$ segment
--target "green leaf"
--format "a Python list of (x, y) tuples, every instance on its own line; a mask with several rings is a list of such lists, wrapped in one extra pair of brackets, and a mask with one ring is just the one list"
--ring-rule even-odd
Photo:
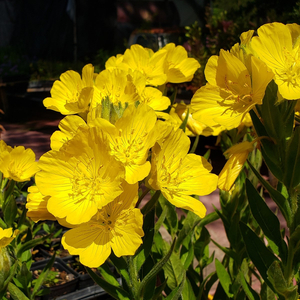
[(131, 284), (131, 280), (129, 275), (127, 271), (128, 270), (128, 266), (124, 258), (123, 257), (117, 258), (114, 253), (111, 253), (110, 258), (110, 259), (116, 268), (117, 270), (125, 280), (128, 286), (132, 285)]
[(286, 221), (289, 228), (290, 228), (292, 221), (292, 215), (291, 208), (288, 201), (281, 193), (276, 190), (265, 180), (262, 177), (257, 170), (253, 167), (249, 161), (248, 162), (248, 163), (251, 169), (256, 176), (264, 187), (269, 193), (274, 202), (276, 203), (284, 217)]
[(8, 284), (8, 288), (7, 288), (11, 296), (14, 300), (28, 300), (30, 299), (26, 297), (23, 292), (12, 283), (11, 282)]
[(45, 267), (42, 272), (37, 279), (34, 286), (33, 291), (32, 289), (32, 294), (31, 298), (34, 299), (38, 291), (47, 277), (49, 272), (53, 265), (55, 259), (55, 255), (53, 255)]
[(278, 260), (277, 259), (274, 254), (270, 251), (256, 234), (244, 223), (240, 222), (240, 228), (243, 239), (245, 243), (248, 255), (260, 273), (262, 277), (268, 285), (272, 288), (274, 288), (268, 279), (267, 271), (274, 261)]
[(190, 282), (188, 278), (185, 279), (187, 280), (185, 280), (183, 288), (181, 298), (182, 296), (182, 300), (196, 300), (195, 294), (194, 293)]
[(154, 229), (155, 209), (153, 209), (145, 216), (143, 226), (143, 231), (145, 232), (145, 236), (143, 238), (143, 242), (142, 244), (133, 258), (134, 263), (136, 267), (137, 272), (140, 272), (139, 271), (146, 260), (150, 252), (153, 243), (154, 231)]
[(17, 252), (17, 257), (19, 257), (20, 258), (24, 252), (35, 247), (36, 246), (43, 243), (49, 236), (44, 236), (44, 237), (31, 240), (30, 240), (27, 242), (18, 247)]
[(182, 243), (187, 236), (193, 233), (193, 232), (195, 225), (199, 223), (201, 219), (195, 214), (192, 212), (188, 211), (188, 212), (185, 219), (184, 220), (183, 228), (180, 231), (178, 235), (178, 238), (175, 247), (175, 251), (178, 251)]
[(224, 291), (229, 298), (233, 296), (231, 289), (232, 282), (230, 277), (226, 269), (221, 262), (217, 259), (215, 259), (215, 261), (216, 271), (221, 284), (224, 290)]
[(86, 267), (86, 269), (88, 273), (95, 282), (101, 287), (109, 294), (116, 299), (123, 300), (129, 300), (131, 299), (127, 292), (121, 288), (109, 283), (103, 279), (90, 269), (91, 268)]
[(249, 300), (260, 300), (260, 298), (258, 294), (256, 293), (245, 279), (243, 272), (240, 269), (239, 273), (240, 277), (240, 282), (243, 289)]
[(137, 294), (141, 296), (145, 287), (150, 280), (155, 276), (156, 276), (161, 269), (167, 264), (170, 258), (174, 252), (173, 252), (176, 240), (174, 240), (167, 254), (160, 260), (155, 264), (151, 271), (149, 271), (140, 284)]
[(247, 178), (246, 183), (246, 190), (249, 203), (252, 213), (254, 217), (266, 236), (272, 241), (274, 242), (278, 249), (278, 250), (275, 254), (279, 255), (284, 262), (287, 258), (287, 246), (282, 238), (280, 228), (280, 223), (278, 219), (275, 215), (270, 209), (264, 200), (259, 194), (250, 181)]
[(290, 248), (291, 246), (296, 253), (297, 249), (298, 251), (300, 247), (300, 225), (298, 225), (290, 237), (289, 242)]
[(3, 210), (4, 220), (6, 223), (8, 227), (12, 227), (13, 224), (16, 219), (17, 211), (17, 207), (15, 199), (11, 196), (5, 203), (5, 205), (3, 205)]
[(110, 284), (117, 287), (120, 287), (120, 285), (117, 279), (116, 279), (114, 274), (112, 273), (110, 268), (107, 262), (104, 263), (104, 264), (99, 267), (98, 268), (99, 271), (101, 275), (104, 279), (105, 280)]
[(164, 290), (166, 286), (167, 282), (166, 279), (161, 285), (155, 288), (155, 290), (154, 295), (152, 300), (157, 300), (160, 296), (161, 298), (162, 293)]
[(165, 225), (167, 225), (168, 232), (171, 234), (172, 238), (174, 238), (177, 232), (178, 228), (178, 216), (176, 211), (176, 207), (167, 200), (166, 201), (165, 197), (161, 194), (159, 198), (159, 203), (163, 211), (165, 210), (165, 207), (167, 207), (167, 211), (165, 221)]
[(274, 261), (267, 271), (269, 281), (272, 283), (276, 291), (286, 299), (291, 300), (296, 300), (298, 299), (297, 286), (292, 285), (288, 286), (283, 274), (279, 261)]
[(182, 246), (180, 254), (180, 259), (182, 263), (185, 270), (187, 270), (192, 263), (194, 259), (194, 246), (192, 242), (189, 242), (187, 246), (183, 245)]
[(170, 258), (166, 264), (164, 265), (164, 269), (165, 277), (167, 277), (167, 285), (172, 289), (173, 289), (178, 286), (179, 286), (185, 273), (185, 270), (183, 265), (179, 257), (179, 253), (173, 252)]
[(264, 300), (272, 300), (276, 299), (275, 293), (273, 291), (268, 285), (264, 282), (261, 287), (261, 293), (260, 291), (261, 299)]
[(290, 190), (295, 187), (300, 183), (300, 127), (296, 127), (296, 128), (291, 138), (288, 143), (287, 149), (286, 150), (285, 169), (286, 171), (283, 178), (283, 183), (287, 186), (288, 190)]
[(165, 299), (166, 300), (175, 300), (179, 299), (179, 298), (181, 295), (184, 285), (185, 279), (185, 274), (184, 276), (179, 286), (178, 286), (174, 289), (173, 290)]
[(194, 244), (194, 250), (195, 256), (199, 262), (202, 258), (203, 258), (204, 254), (205, 247), (210, 243), (211, 239), (210, 240), (210, 235), (206, 227), (203, 227), (201, 231), (200, 237), (197, 240)]
[(213, 240), (211, 240), (214, 244), (228, 256), (235, 260), (239, 259), (238, 258), (237, 254), (236, 253), (236, 252), (229, 248), (222, 246), (215, 241)]
[[(281, 180), (282, 176), (281, 160), (279, 151), (274, 142), (266, 138), (264, 138), (260, 140), (262, 147), (261, 151), (263, 155), (263, 157), (268, 167), (275, 176), (280, 180)], [(256, 131), (259, 137), (264, 136), (264, 137), (268, 137), (268, 133), (266, 131), (264, 126), (256, 114), (252, 109), (250, 113), (252, 121), (254, 125)]]

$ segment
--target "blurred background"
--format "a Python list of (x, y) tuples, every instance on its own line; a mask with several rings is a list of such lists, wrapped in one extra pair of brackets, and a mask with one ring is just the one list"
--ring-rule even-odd
[(286, 23), (300, 22), (300, 1), (288, 0), (240, 0), (236, 1), (220, 0), (87, 0), (0, 0), (0, 108), (4, 114), (0, 114), (0, 122), (7, 131), (1, 135), (3, 139), (12, 146), (23, 144), (34, 149), (36, 143), (44, 143), (45, 147), (38, 150), (38, 158), (41, 153), (48, 150), (50, 134), (57, 129), (57, 125), (62, 116), (58, 113), (46, 110), (42, 103), (44, 98), (50, 96), (50, 90), (53, 83), (65, 71), (74, 70), (80, 73), (84, 64), (91, 63), (95, 66), (95, 72), (99, 72), (105, 68), (105, 62), (110, 56), (122, 53), (133, 44), (138, 43), (155, 51), (170, 42), (184, 46), (190, 55), (200, 61), (201, 67), (196, 73), (192, 82), (182, 84), (177, 87), (179, 97), (188, 102), (194, 91), (205, 84), (204, 69), (206, 62), (211, 55), (218, 54), (221, 48), (227, 50), (239, 41), (239, 36), (242, 32), (252, 29), (256, 30), (262, 24), (275, 21)]

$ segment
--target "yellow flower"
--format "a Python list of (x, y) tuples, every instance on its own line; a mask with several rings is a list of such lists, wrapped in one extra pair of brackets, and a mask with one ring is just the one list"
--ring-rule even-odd
[(44, 106), (49, 109), (60, 112), (61, 114), (65, 115), (81, 113), (86, 113), (89, 104), (92, 99), (93, 93), (93, 84), (94, 68), (90, 63), (83, 68), (82, 73), (82, 80), (78, 73), (71, 70), (64, 73), (60, 76), (60, 80), (55, 81), (51, 90), (51, 97), (47, 97), (43, 102)]
[(166, 83), (167, 77), (164, 71), (164, 65), (167, 51), (163, 50), (158, 51), (154, 53), (152, 49), (144, 48), (137, 44), (131, 46), (131, 48), (126, 50), (123, 56), (122, 64), (121, 62), (118, 67), (122, 68), (126, 67), (133, 70), (137, 70), (143, 73), (146, 77), (146, 84), (148, 85), (157, 86)]
[(163, 96), (162, 92), (156, 88), (152, 87), (145, 87), (142, 93), (141, 94), (140, 103), (145, 103), (156, 111), (160, 111), (165, 110), (169, 107), (171, 103), (169, 98), (165, 96)]
[(4, 153), (0, 155), (2, 160), (0, 166), (0, 170), (5, 178), (19, 182), (29, 181), (35, 174), (39, 169), (35, 160), (35, 153), (29, 148), (26, 149), (22, 146), (12, 148), (8, 147)]
[(37, 173), (36, 178), (37, 185), (41, 193), (51, 197), (48, 201), (47, 208), (51, 214), (58, 218), (66, 218), (66, 221), (71, 224), (78, 224), (89, 221), (97, 212), (97, 210), (114, 200), (122, 191), (121, 184), (121, 180), (124, 176), (124, 171), (122, 165), (109, 155), (106, 143), (104, 142), (101, 131), (97, 127), (89, 128), (80, 127), (73, 138), (61, 148), (57, 151), (52, 150), (43, 155), (40, 159), (39, 164), (41, 171)]
[(124, 192), (113, 201), (108, 204), (98, 211), (94, 217), (88, 222), (80, 225), (66, 232), (62, 238), (62, 246), (66, 249), (73, 255), (79, 255), (80, 262), (84, 265), (90, 267), (97, 267), (103, 264), (109, 256), (112, 250), (117, 257), (128, 255), (133, 255), (142, 242), (141, 238), (144, 234), (142, 228), (143, 220), (143, 216), (139, 209), (134, 208), (138, 198), (138, 184), (131, 185), (123, 184)]
[(292, 24), (284, 25), (283, 23), (274, 23), (266, 24), (262, 26), (257, 30), (258, 33), (258, 37), (253, 37), (251, 43), (252, 47), (260, 59), (266, 63), (269, 68), (273, 71), (275, 75), (274, 79), (278, 87), (279, 92), (285, 99), (292, 100), (300, 99), (300, 47), (300, 26), (297, 24)]
[(37, 222), (41, 220), (56, 220), (56, 218), (48, 211), (47, 206), (48, 200), (51, 196), (45, 196), (41, 194), (37, 186), (30, 186), (28, 189), (29, 195), (28, 193), (26, 207), (28, 211), (27, 216), (33, 220), (35, 222)]
[(13, 230), (12, 228), (4, 229), (0, 227), (0, 249), (4, 247), (5, 247), (11, 243), (11, 242), (16, 236), (18, 232), (17, 229), (13, 234)]
[(200, 66), (199, 62), (193, 58), (189, 58), (187, 52), (183, 46), (177, 46), (176, 47), (174, 43), (170, 43), (161, 49), (163, 50), (167, 50), (167, 54), (165, 62), (165, 72), (167, 76), (167, 82), (175, 83), (179, 83), (191, 81), (196, 71)]
[(128, 183), (132, 184), (144, 179), (149, 174), (151, 166), (149, 161), (147, 161), (149, 149), (153, 146), (160, 133), (155, 127), (157, 118), (155, 112), (150, 107), (145, 104), (140, 104), (137, 108), (133, 105), (128, 106), (123, 115), (115, 124), (115, 126), (103, 119), (94, 119), (94, 125), (100, 128), (107, 134), (107, 139), (110, 149), (110, 154), (124, 166), (125, 170), (125, 179)]
[(187, 154), (190, 146), (190, 141), (183, 131), (179, 129), (175, 131), (174, 130), (163, 140), (156, 144), (152, 149), (151, 171), (148, 183), (153, 189), (160, 190), (166, 199), (174, 205), (191, 211), (203, 218), (206, 213), (206, 207), (200, 202), (189, 195), (207, 195), (216, 189), (218, 176), (210, 173), (212, 167), (203, 157), (193, 154)]
[(241, 60), (231, 53), (227, 51), (221, 50), (219, 57), (213, 55), (208, 62), (205, 71), (206, 78), (208, 83), (196, 91), (191, 101), (191, 108), (194, 110), (193, 117), (200, 122), (205, 124), (209, 127), (220, 125), (224, 126), (228, 130), (239, 126), (248, 112), (257, 104), (261, 104), (264, 96), (266, 87), (273, 77), (273, 74), (264, 63), (255, 57), (251, 56), (251, 70), (248, 70)]
[(50, 139), (51, 143), (50, 144), (52, 150), (58, 150), (67, 142), (74, 137), (79, 127), (86, 127), (87, 125), (85, 121), (80, 117), (76, 115), (69, 115), (71, 116), (67, 116), (61, 120), (58, 126), (60, 130), (61, 131), (55, 131), (52, 135)]
[(93, 100), (91, 105), (91, 109), (97, 106), (97, 104), (101, 104), (104, 99), (108, 98), (113, 105), (117, 105), (121, 104), (124, 108), (125, 103), (134, 103), (137, 99), (138, 95), (136, 93), (135, 89), (130, 89), (131, 82), (128, 79), (128, 74), (129, 76), (128, 70), (124, 70), (116, 68), (104, 70), (99, 73), (95, 80), (95, 88)]
[(236, 179), (240, 173), (246, 161), (249, 154), (253, 149), (254, 140), (253, 142), (245, 141), (241, 143), (233, 146), (223, 153), (229, 156), (229, 158), (219, 175), (218, 186), (221, 190), (230, 191)]

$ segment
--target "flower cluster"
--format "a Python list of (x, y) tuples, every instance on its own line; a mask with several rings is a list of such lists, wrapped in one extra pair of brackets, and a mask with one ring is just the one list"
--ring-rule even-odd
[(206, 195), (215, 190), (217, 185), (217, 176), (211, 173), (212, 168), (205, 158), (189, 153), (190, 140), (179, 127), (181, 122), (170, 121), (164, 111), (171, 105), (170, 99), (162, 93), (167, 82), (176, 83), (190, 81), (200, 64), (193, 58), (188, 58), (186, 50), (182, 46), (168, 45), (156, 52), (135, 44), (123, 54), (109, 59), (106, 64), (106, 69), (98, 74), (94, 74), (94, 68), (90, 63), (82, 69), (82, 77), (74, 71), (67, 71), (54, 83), (50, 97), (44, 100), (44, 105), (65, 115), (59, 125), (60, 130), (55, 132), (51, 138), (51, 150), (43, 155), (38, 162), (39, 171), (35, 176), (36, 186), (30, 188), (27, 200), (28, 215), (35, 221), (55, 218), (63, 225), (71, 229), (63, 235), (62, 244), (72, 254), (79, 255), (81, 263), (90, 267), (97, 267), (105, 262), (112, 250), (116, 256), (133, 255), (142, 242), (143, 233), (143, 216), (137, 204), (139, 190), (145, 189), (160, 190), (165, 198), (178, 207), (192, 211), (201, 217), (205, 216), (206, 209), (203, 204), (191, 195)]

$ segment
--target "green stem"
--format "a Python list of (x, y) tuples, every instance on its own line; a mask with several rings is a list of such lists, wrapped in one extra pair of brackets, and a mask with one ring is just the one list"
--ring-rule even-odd
[(139, 287), (140, 283), (138, 277), (137, 269), (133, 259), (133, 256), (128, 256), (127, 259), (127, 261), (129, 269), (129, 274), (132, 285), (132, 295), (133, 295), (135, 300), (137, 300), (139, 299), (138, 295)]
[(136, 207), (139, 207), (140, 204), (143, 199), (148, 193), (151, 189), (147, 188), (143, 191), (143, 192), (139, 198), (137, 202)]
[(286, 264), (284, 268), (284, 277), (286, 280), (288, 286), (292, 283), (293, 277), (293, 267), (294, 253), (294, 249), (292, 245), (290, 243), (288, 251), (288, 255)]
[(142, 212), (144, 216), (153, 209), (160, 195), (161, 191), (159, 190), (155, 192), (155, 193), (150, 200), (141, 210), (141, 212)]

